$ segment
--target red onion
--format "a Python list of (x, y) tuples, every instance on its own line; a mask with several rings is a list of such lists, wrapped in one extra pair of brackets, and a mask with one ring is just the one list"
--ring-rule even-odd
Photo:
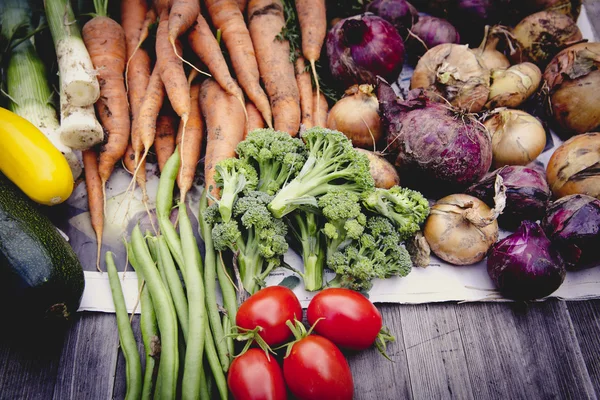
[[(411, 57), (417, 56), (421, 56), (428, 50), (440, 44), (447, 43), (460, 43), (460, 37), (458, 31), (451, 23), (444, 19), (428, 16), (422, 16), (419, 20), (412, 28), (406, 43), (407, 47), (407, 51)], [(418, 36), (416, 38), (412, 35)]]
[(600, 201), (590, 196), (577, 194), (564, 197), (556, 201), (549, 206), (545, 217), (542, 221), (542, 227), (565, 261), (568, 269), (579, 269), (592, 267), (600, 265)]
[(384, 82), (379, 82), (378, 95), (384, 128), (390, 153), (396, 156), (395, 163), (402, 177), (404, 185), (432, 194), (443, 194), (454, 193), (479, 180), (488, 170), (492, 161), (491, 139), (486, 129), (471, 116), (457, 110), (445, 103), (434, 102), (427, 97), (422, 89), (410, 91), (406, 101), (397, 100), (393, 89)]
[(381, 18), (371, 13), (366, 13), (339, 21), (328, 33), (326, 44), (330, 70), (334, 78), (347, 87), (353, 84), (376, 83), (376, 77), (380, 76), (389, 81), (396, 81), (402, 69), (404, 58), (404, 44), (400, 35), (393, 25)]
[(411, 28), (419, 19), (418, 12), (416, 8), (412, 4), (405, 0), (375, 0), (367, 5), (366, 10), (375, 14), (391, 23), (404, 38), (407, 34), (407, 30)]
[(563, 259), (553, 248), (551, 243), (540, 226), (536, 223), (524, 220), (520, 227), (512, 234), (496, 243), (490, 250), (487, 261), (488, 274), (503, 295), (510, 298), (520, 300), (531, 300), (548, 296), (558, 289), (564, 280), (566, 273)]

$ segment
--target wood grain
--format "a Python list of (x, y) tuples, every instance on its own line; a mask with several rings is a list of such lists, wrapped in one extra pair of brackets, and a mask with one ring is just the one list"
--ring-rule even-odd
[(591, 379), (596, 394), (600, 394), (600, 299), (591, 301), (571, 302), (567, 303), (567, 307), (572, 320), (574, 329), (581, 351), (583, 358)]

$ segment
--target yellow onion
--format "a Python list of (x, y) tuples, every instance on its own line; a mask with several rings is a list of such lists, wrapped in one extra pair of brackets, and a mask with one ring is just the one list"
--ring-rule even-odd
[(514, 27), (512, 32), (517, 42), (517, 47), (515, 52), (511, 56), (515, 63), (527, 61), (534, 63), (542, 68), (563, 48), (582, 40), (582, 35), (576, 23), (573, 19), (566, 15), (557, 11), (544, 10), (530, 15), (526, 17)]
[(593, 132), (575, 136), (565, 142), (554, 152), (549, 161), (547, 169), (547, 180), (553, 193), (556, 198), (560, 198), (568, 195), (577, 194), (584, 194), (600, 199), (600, 133), (596, 132)]
[(359, 148), (355, 149), (366, 155), (369, 160), (370, 166), (370, 172), (375, 182), (375, 187), (379, 188), (388, 189), (394, 186), (400, 186), (400, 179), (395, 167), (388, 161), (385, 158), (374, 152)]
[(484, 107), (491, 109), (498, 107), (504, 107), (515, 108), (519, 106), (537, 90), (540, 84), (542, 75), (540, 70), (536, 65), (529, 62), (526, 62), (514, 65), (507, 69), (503, 70), (493, 70), (491, 74), (491, 81), (489, 97), (488, 101)]
[(576, 21), (580, 13), (582, 1), (580, 0), (524, 0), (521, 6), (527, 14), (529, 14), (544, 10), (550, 10), (559, 12), (568, 15)]
[(478, 48), (473, 50), (482, 60), (485, 66), (492, 71), (496, 69), (505, 69), (510, 67), (510, 62), (504, 54), (496, 49), (500, 39), (500, 35), (505, 31), (497, 27), (489, 28), (491, 27), (486, 26), (483, 40)]
[(440, 101), (440, 96), (449, 101), (452, 105), (469, 112), (479, 112), (486, 102), (489, 94), (490, 71), (485, 66), (481, 58), (469, 49), (467, 45), (461, 45), (449, 43), (445, 43), (434, 47), (427, 51), (416, 65), (410, 84), (410, 89), (425, 88), (431, 93), (438, 94), (431, 97)]
[(382, 138), (382, 131), (379, 114), (379, 103), (373, 91), (374, 89), (372, 85), (362, 84), (364, 85), (354, 85), (347, 90), (344, 97), (337, 102), (330, 110), (327, 120), (327, 128), (340, 131), (346, 135), (352, 142), (355, 147), (375, 149), (376, 145)]
[(563, 50), (553, 58), (546, 68), (543, 76), (549, 91), (551, 107), (554, 118), (563, 130), (562, 134), (579, 134), (591, 131), (600, 125), (600, 43), (580, 43)]
[(493, 169), (508, 165), (527, 165), (538, 157), (542, 152), (546, 144), (546, 135), (544, 127), (537, 118), (523, 111), (508, 109), (503, 109), (498, 112), (493, 114), (484, 124), (492, 136)]

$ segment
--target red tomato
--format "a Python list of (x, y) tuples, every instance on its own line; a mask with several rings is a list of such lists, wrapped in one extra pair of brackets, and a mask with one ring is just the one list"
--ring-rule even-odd
[(382, 318), (380, 313), (374, 305), (365, 297), (361, 294), (352, 290), (340, 288), (328, 288), (318, 293), (310, 302), (307, 311), (307, 320), (312, 327), (319, 318), (324, 318), (315, 325), (314, 331), (330, 340), (340, 347), (356, 350), (366, 349), (372, 345), (382, 327)]
[(288, 326), (286, 326), (286, 321), (289, 320), (293, 323), (295, 319), (302, 320), (302, 308), (300, 303), (293, 291), (288, 288), (281, 286), (273, 286), (262, 289), (248, 298), (240, 307), (237, 313), (236, 320), (237, 326), (247, 329), (253, 329), (260, 325), (263, 329), (258, 333), (270, 347), (283, 343), (291, 337), (292, 333)]
[(342, 353), (330, 340), (318, 335), (310, 335), (294, 344), (288, 357), (284, 358), (283, 367), (284, 379), (292, 393), (301, 400), (338, 400), (353, 399), (353, 378), (347, 361)]
[(228, 386), (235, 400), (272, 400), (287, 399), (287, 394), (281, 368), (273, 356), (268, 359), (264, 351), (256, 348), (251, 348), (244, 354), (234, 359), (230, 366), (227, 379)]

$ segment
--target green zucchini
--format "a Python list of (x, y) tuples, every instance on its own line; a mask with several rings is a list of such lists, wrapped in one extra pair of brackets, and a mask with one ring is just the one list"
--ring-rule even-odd
[(78, 310), (84, 287), (84, 276), (82, 267), (73, 249), (46, 216), (40, 212), (40, 208), (28, 198), (11, 182), (4, 175), (0, 174), (0, 298), (5, 309), (11, 316), (22, 317), (25, 322), (59, 321), (68, 319)]

